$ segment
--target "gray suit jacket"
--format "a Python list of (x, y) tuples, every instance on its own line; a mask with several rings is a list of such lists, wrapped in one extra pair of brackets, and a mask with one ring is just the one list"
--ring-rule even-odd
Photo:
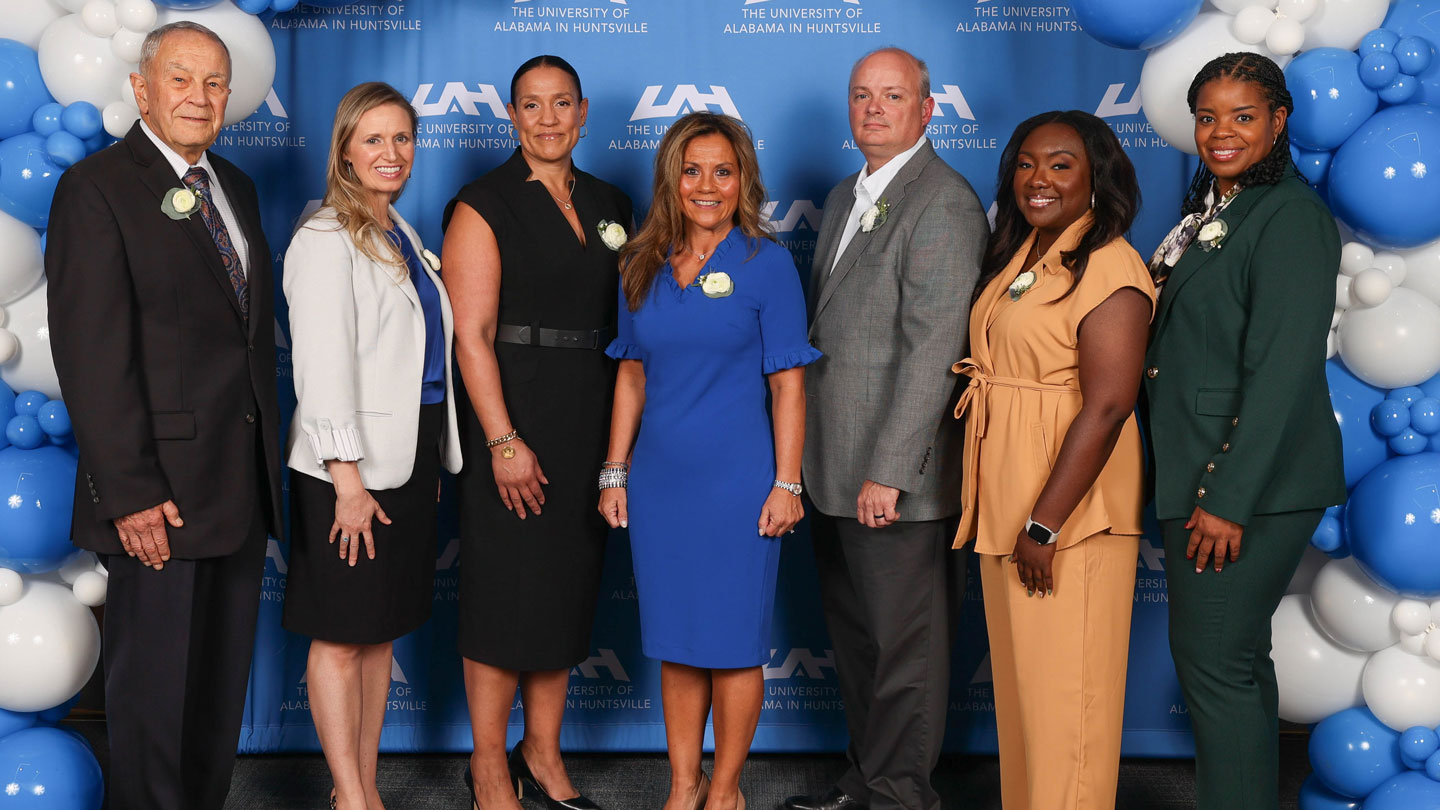
[(950, 365), (964, 357), (970, 304), (989, 230), (984, 211), (970, 185), (926, 144), (913, 156), (882, 193), (891, 208), (885, 221), (869, 233), (857, 232), (836, 264), (833, 260), (851, 208), (856, 174), (838, 183), (827, 196), (811, 277), (811, 343), (825, 355), (806, 370), (806, 438), (803, 467), (806, 488), (819, 511), (842, 518), (854, 516), (859, 488), (866, 479), (903, 490), (897, 507), (903, 521), (937, 520), (959, 513), (963, 434), (952, 413), (959, 386)]

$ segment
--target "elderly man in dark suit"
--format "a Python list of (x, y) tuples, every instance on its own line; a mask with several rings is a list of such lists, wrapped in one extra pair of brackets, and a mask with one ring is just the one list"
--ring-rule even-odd
[(982, 208), (969, 183), (938, 157), (924, 134), (934, 107), (926, 65), (905, 51), (887, 47), (863, 57), (850, 72), (849, 121), (866, 166), (834, 187), (827, 198), (812, 274), (812, 343), (826, 355), (807, 373), (807, 440), (802, 471), (815, 506), (813, 534), (824, 604), (850, 731), (849, 769), (826, 795), (788, 798), (789, 810), (940, 810), (940, 800), (930, 781), (944, 733), (954, 611), (963, 585), (963, 552), (950, 551), (959, 504), (960, 431), (951, 414), (957, 381), (948, 366), (963, 354), (971, 297), (989, 231)]
[(207, 152), (223, 125), (231, 70), (230, 54), (218, 35), (192, 22), (158, 28), (146, 38), (139, 72), (130, 76), (142, 118), (121, 142), (76, 164), (61, 177), (52, 205), (46, 261), (49, 313), (55, 364), (80, 451), (73, 524), (75, 544), (101, 554), (110, 574), (104, 633), (107, 716), (110, 741), (109, 809), (119, 810), (220, 810), (228, 792), (251, 657), (267, 533), (279, 532), (279, 462), (271, 267), (252, 182), (233, 165)]

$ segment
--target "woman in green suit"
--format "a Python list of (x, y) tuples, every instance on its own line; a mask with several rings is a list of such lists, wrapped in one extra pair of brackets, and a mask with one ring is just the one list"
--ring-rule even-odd
[(1195, 117), (1195, 141), (1203, 164), (1192, 183), (1181, 223), (1167, 236), (1150, 263), (1162, 290), (1144, 374), (1156, 478), (1156, 510), (1163, 529), (1170, 603), (1170, 643), (1196, 737), (1197, 807), (1201, 810), (1271, 810), (1278, 807), (1277, 686), (1270, 651), (1272, 615), (1325, 508), (1345, 500), (1340, 441), (1324, 371), (1340, 246), (1332, 215), (1291, 164), (1286, 120), (1293, 107), (1281, 70), (1263, 55), (1236, 53), (1217, 58), (1202, 68), (1189, 89), (1188, 104)]

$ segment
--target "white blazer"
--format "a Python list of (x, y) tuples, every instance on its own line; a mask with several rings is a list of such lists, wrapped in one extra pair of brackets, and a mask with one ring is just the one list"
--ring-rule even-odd
[[(295, 392), (298, 400), (287, 440), (287, 461), (289, 468), (330, 482), (326, 460), (356, 461), (365, 486), (370, 489), (396, 489), (410, 478), (414, 465), (425, 354), (426, 329), (421, 303), (407, 270), (398, 281), (399, 268), (374, 261), (363, 254), (339, 224), (331, 207), (321, 208), (297, 230), (285, 255), (282, 286), (289, 307)], [(391, 206), (389, 215), (409, 239), (440, 295), (444, 339), (446, 420), (439, 449), (443, 466), (452, 473), (460, 470), (462, 462), (455, 407), (451, 363), (453, 315), (444, 284), (424, 256), (419, 236)]]

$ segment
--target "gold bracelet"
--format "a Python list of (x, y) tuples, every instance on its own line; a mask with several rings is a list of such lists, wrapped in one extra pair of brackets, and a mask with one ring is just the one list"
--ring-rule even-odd
[(513, 440), (518, 438), (518, 431), (512, 429), (510, 432), (496, 438), (486, 441), (486, 448), (493, 448), (499, 445)]

